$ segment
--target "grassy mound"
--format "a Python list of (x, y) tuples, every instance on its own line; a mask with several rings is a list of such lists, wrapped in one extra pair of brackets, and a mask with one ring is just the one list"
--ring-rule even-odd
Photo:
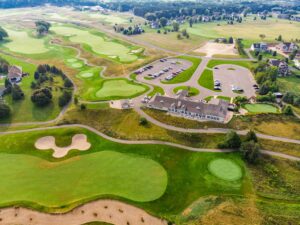
[(189, 96), (195, 96), (199, 94), (200, 92), (197, 88), (185, 86), (178, 86), (180, 87), (176, 87), (173, 91), (175, 94), (179, 92), (178, 91), (184, 90), (188, 90), (189, 94)]
[(228, 181), (234, 181), (239, 180), (242, 176), (242, 171), (240, 167), (235, 163), (231, 160), (225, 159), (216, 159), (212, 161), (211, 161), (208, 166), (209, 171), (214, 175), (219, 178)]
[(250, 113), (277, 113), (279, 112), (278, 108), (272, 105), (268, 104), (261, 104), (257, 103), (259, 104), (245, 104), (243, 107)]
[(0, 204), (5, 204), (13, 202), (31, 202), (50, 207), (57, 207), (63, 205), (70, 204), (75, 201), (101, 195), (113, 195), (122, 197), (139, 202), (145, 202), (154, 200), (162, 196), (165, 191), (167, 184), (167, 174), (163, 167), (153, 160), (111, 151), (104, 151), (87, 155), (60, 162), (50, 162), (31, 156), (19, 154), (20, 155), (0, 154), (1, 169), (0, 174), (2, 178), (0, 188), (2, 194), (0, 198)]

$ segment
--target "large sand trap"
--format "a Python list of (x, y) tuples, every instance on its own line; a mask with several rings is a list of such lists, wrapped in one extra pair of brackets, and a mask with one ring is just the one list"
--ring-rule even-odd
[(8, 208), (0, 210), (0, 224), (7, 225), (15, 224), (24, 225), (60, 225), (64, 224), (73, 225), (79, 225), (87, 223), (93, 221), (101, 221), (109, 223), (116, 225), (167, 225), (166, 221), (159, 219), (150, 215), (143, 210), (130, 205), (113, 200), (98, 200), (84, 205), (77, 208), (68, 213), (64, 214), (48, 214), (35, 211), (23, 208)]
[(53, 157), (57, 158), (61, 158), (67, 155), (70, 150), (74, 149), (82, 151), (88, 150), (91, 146), (91, 145), (87, 140), (87, 136), (83, 134), (77, 134), (73, 136), (71, 145), (66, 147), (58, 147), (55, 142), (55, 138), (53, 136), (49, 136), (43, 137), (37, 140), (35, 144), (35, 147), (40, 150), (47, 150), (52, 149), (54, 150)]
[(196, 49), (195, 52), (200, 53), (205, 53), (207, 57), (211, 57), (214, 55), (229, 55), (236, 56), (238, 55), (236, 49), (234, 48), (234, 44), (226, 44), (210, 42), (207, 42), (205, 45), (200, 48)]

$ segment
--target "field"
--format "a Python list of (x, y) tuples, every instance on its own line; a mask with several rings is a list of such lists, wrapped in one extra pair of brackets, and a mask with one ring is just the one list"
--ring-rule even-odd
[(57, 34), (68, 38), (71, 42), (83, 44), (85, 45), (87, 49), (91, 49), (91, 51), (97, 54), (106, 56), (111, 59), (119, 60), (121, 62), (127, 63), (132, 62), (138, 59), (138, 57), (135, 53), (135, 50), (129, 47), (114, 40), (112, 40), (102, 34), (98, 33), (92, 33), (88, 30), (76, 27), (66, 26), (55, 26), (51, 29)]
[[(99, 137), (93, 133), (80, 128), (62, 128), (53, 130), (0, 136), (0, 142), (2, 146), (0, 156), (2, 175), (6, 179), (1, 181), (2, 193), (7, 193), (0, 198), (2, 204), (9, 205), (16, 201), (24, 205), (35, 207), (39, 204), (45, 205), (44, 211), (62, 206), (66, 209), (71, 202), (73, 207), (85, 201), (103, 197), (108, 194), (114, 198), (120, 198), (126, 201), (130, 200), (134, 204), (144, 208), (158, 215), (170, 216), (179, 212), (201, 196), (220, 192), (232, 195), (243, 195), (245, 186), (248, 182), (244, 165), (237, 154), (207, 153), (197, 153), (185, 151), (171, 147), (159, 145), (125, 145), (112, 142)], [(54, 136), (59, 146), (69, 145), (72, 136), (77, 133), (85, 133), (92, 146), (90, 150), (83, 152), (74, 150), (65, 158), (60, 160), (52, 158), (52, 151), (38, 151), (33, 147), (34, 141), (43, 136)], [(235, 181), (227, 182), (211, 174), (208, 169), (209, 162), (218, 158), (231, 160), (242, 172), (242, 178)], [(168, 175), (168, 183), (166, 191), (166, 175), (165, 170)], [(50, 198), (45, 197), (43, 190), (47, 190), (47, 194)], [(22, 174), (23, 179), (14, 179)], [(174, 194), (178, 196), (174, 202)], [(12, 157), (16, 163), (11, 163)], [(160, 198), (154, 202), (150, 200)], [(46, 178), (48, 182), (43, 182)]]
[(49, 50), (45, 47), (44, 41), (45, 43), (45, 40), (41, 38), (40, 39), (33, 37), (30, 35), (25, 31), (18, 31), (10, 29), (5, 28), (9, 36), (10, 40), (6, 43), (3, 45), (11, 51), (23, 54), (38, 54), (45, 53)]
[(261, 104), (257, 103), (259, 104), (245, 104), (243, 107), (250, 113), (278, 113), (279, 111), (280, 110), (276, 107), (272, 105), (268, 104)]

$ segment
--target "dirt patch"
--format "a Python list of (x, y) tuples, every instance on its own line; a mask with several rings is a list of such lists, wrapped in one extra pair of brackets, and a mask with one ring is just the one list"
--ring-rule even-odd
[(211, 42), (207, 42), (205, 45), (200, 48), (197, 49), (193, 52), (200, 53), (205, 53), (207, 57), (211, 57), (214, 55), (228, 55), (237, 56), (238, 54), (234, 46), (234, 44), (224, 44)]
[(54, 150), (53, 157), (57, 158), (61, 158), (67, 155), (70, 150), (74, 149), (82, 151), (84, 151), (88, 150), (91, 146), (91, 145), (87, 140), (87, 136), (83, 134), (77, 134), (73, 136), (71, 145), (66, 147), (58, 147), (55, 142), (55, 138), (53, 136), (49, 136), (43, 137), (37, 140), (35, 144), (35, 147), (40, 150), (47, 150), (51, 149)]
[(0, 210), (0, 223), (4, 225), (18, 224), (21, 225), (49, 225), (58, 224), (79, 225), (87, 223), (93, 221), (100, 221), (117, 225), (138, 225), (167, 225), (167, 222), (158, 218), (152, 216), (147, 213), (143, 210), (130, 205), (113, 200), (98, 200), (84, 205), (77, 208), (67, 213), (63, 214), (51, 214), (43, 213), (23, 208), (8, 208)]

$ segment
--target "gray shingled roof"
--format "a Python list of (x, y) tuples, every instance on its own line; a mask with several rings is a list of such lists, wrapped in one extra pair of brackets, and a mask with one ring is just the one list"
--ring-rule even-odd
[(228, 110), (229, 103), (227, 101), (221, 100), (220, 99), (219, 104), (209, 104), (201, 102), (195, 102), (181, 99), (177, 99), (164, 96), (158, 96), (160, 95), (155, 96), (154, 100), (148, 104), (157, 108), (166, 108), (171, 109), (169, 108), (183, 109), (186, 111), (199, 114), (202, 115), (209, 115), (219, 117), (226, 117)]

